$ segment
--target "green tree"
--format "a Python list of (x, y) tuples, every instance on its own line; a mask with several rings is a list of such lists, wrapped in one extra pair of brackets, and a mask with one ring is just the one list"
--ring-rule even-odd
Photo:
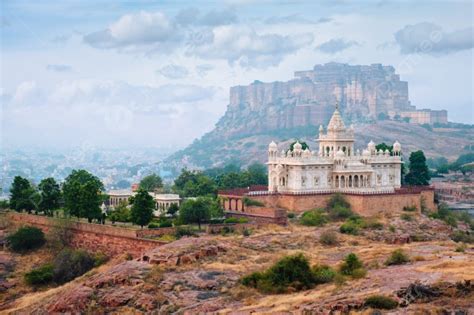
[(163, 186), (162, 178), (154, 173), (153, 174), (146, 176), (141, 180), (139, 184), (139, 188), (145, 190), (149, 192), (155, 191), (156, 189), (164, 187)]
[(427, 164), (426, 163), (426, 159), (422, 150), (411, 153), (409, 160), (410, 166), (408, 174), (405, 176), (405, 180), (406, 184), (414, 186), (423, 186), (429, 184), (430, 176)]
[(153, 216), (153, 212), (155, 205), (153, 198), (147, 191), (143, 189), (139, 189), (136, 195), (129, 199), (132, 205), (131, 210), (131, 218), (133, 223), (139, 225), (142, 227), (146, 225), (152, 220)]
[(15, 176), (14, 180), (10, 189), (10, 207), (15, 210), (18, 211), (26, 210), (30, 213), (35, 207), (34, 201), (38, 200), (35, 195), (36, 191), (29, 181), (27, 179), (20, 176)]
[(131, 212), (126, 202), (121, 201), (114, 209), (110, 214), (108, 218), (112, 223), (119, 222), (131, 222)]
[(302, 150), (310, 149), (309, 148), (309, 147), (306, 142), (298, 141), (295, 141), (290, 144), (290, 149), (288, 150), (293, 151), (294, 147), (294, 145), (298, 142), (302, 145)]
[(257, 163), (253, 163), (247, 168), (246, 172), (243, 173), (246, 184), (246, 186), (255, 185), (267, 185), (268, 183), (267, 169), (263, 164)]
[(38, 186), (40, 193), (41, 198), (39, 205), (39, 209), (49, 216), (53, 216), (53, 211), (59, 208), (60, 204), (61, 191), (59, 185), (55, 180), (55, 179), (50, 177), (42, 180)]
[(90, 222), (94, 219), (100, 220), (102, 215), (101, 209), (100, 207), (103, 201), (102, 192), (104, 189), (102, 182), (95, 176), (85, 170), (73, 170), (71, 174), (67, 177), (63, 186), (64, 205), (69, 214), (73, 216), (85, 218)]
[(384, 152), (388, 149), (391, 154), (393, 150), (393, 146), (390, 146), (383, 142), (381, 143), (376, 145), (376, 149), (377, 151), (379, 150), (383, 150)]
[(179, 210), (179, 205), (176, 203), (172, 203), (169, 207), (167, 211), (168, 214), (174, 217), (176, 215)]
[(197, 223), (200, 230), (201, 228), (201, 223), (208, 221), (211, 217), (211, 211), (212, 203), (209, 199), (211, 198), (199, 197), (195, 199), (189, 199), (183, 202), (180, 207), (179, 213), (179, 217), (181, 222), (189, 224), (190, 223)]

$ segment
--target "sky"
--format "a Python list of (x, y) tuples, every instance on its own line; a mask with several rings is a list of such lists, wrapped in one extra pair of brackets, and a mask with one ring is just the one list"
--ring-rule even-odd
[(230, 86), (249, 84), (254, 81), (286, 81), (292, 79), (294, 71), (312, 69), (314, 65), (335, 61), (352, 64), (380, 63), (394, 66), (404, 81), (408, 81), (410, 100), (418, 108), (447, 109), (450, 121), (473, 124), (473, 5), (471, 1), (261, 1), (245, 0), (200, 1), (16, 1), (2, 0), (0, 10), (1, 51), (0, 62), (1, 145), (5, 148), (35, 147), (56, 149), (87, 146), (111, 148), (164, 147), (169, 149), (182, 148), (213, 128), (227, 108)]

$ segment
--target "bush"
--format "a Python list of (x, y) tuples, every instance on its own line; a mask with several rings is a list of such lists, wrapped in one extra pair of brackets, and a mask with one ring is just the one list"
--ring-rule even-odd
[(196, 234), (191, 228), (182, 226), (178, 226), (176, 229), (175, 233), (175, 237), (178, 239), (184, 236), (195, 236)]
[(253, 199), (247, 198), (249, 197), (244, 197), (243, 200), (244, 205), (247, 206), (264, 206), (264, 203), (261, 202)]
[(148, 224), (148, 228), (151, 229), (159, 228), (159, 224), (155, 223), (156, 222), (152, 222)]
[(95, 263), (94, 258), (90, 254), (85, 251), (81, 250), (77, 250), (65, 249), (60, 252), (57, 256), (54, 261), (54, 282), (61, 284), (70, 281), (79, 276), (85, 273), (94, 267)]
[(229, 217), (224, 220), (224, 223), (229, 224), (244, 223), (248, 223), (249, 221), (248, 219), (243, 217), (239, 218), (233, 217)]
[(337, 205), (337, 206), (331, 209), (330, 208), (329, 215), (330, 217), (335, 220), (344, 219), (348, 218), (354, 214), (351, 210), (350, 208), (339, 205)]
[(46, 264), (42, 266), (32, 270), (28, 272), (24, 275), (24, 278), (27, 284), (36, 286), (39, 285), (44, 285), (50, 283), (53, 279), (53, 272), (54, 268), (52, 264)]
[(389, 266), (392, 265), (399, 265), (404, 264), (410, 262), (410, 260), (408, 256), (404, 253), (402, 249), (398, 249), (394, 251), (393, 251), (390, 257), (385, 261), (385, 265)]
[(405, 221), (413, 221), (413, 216), (409, 214), (405, 213), (401, 215), (400, 218)]
[(417, 207), (414, 205), (410, 206), (405, 206), (403, 207), (403, 211), (411, 212), (415, 212), (417, 211)]
[(320, 236), (319, 240), (322, 245), (331, 246), (338, 245), (339, 243), (338, 239), (337, 234), (332, 231), (324, 231)]
[(243, 228), (242, 235), (246, 237), (247, 237), (251, 235), (251, 230), (250, 230), (246, 228), (244, 230)]
[(368, 219), (370, 220), (363, 221), (362, 225), (363, 225), (364, 229), (365, 228), (376, 230), (382, 230), (384, 227), (384, 225), (380, 222), (374, 219)]
[(357, 279), (364, 278), (366, 276), (367, 272), (368, 271), (364, 268), (358, 268), (354, 270), (353, 269), (351, 276), (353, 277), (351, 278)]
[(312, 211), (308, 211), (304, 212), (300, 219), (300, 224), (307, 226), (321, 226), (327, 223), (327, 219), (325, 215), (319, 210), (310, 210)]
[(397, 307), (398, 307), (398, 302), (395, 300), (389, 297), (380, 295), (373, 295), (365, 299), (365, 306), (378, 309), (393, 309)]
[(298, 254), (284, 257), (267, 270), (263, 272), (256, 272), (242, 278), (241, 283), (244, 285), (256, 288), (262, 292), (273, 293), (283, 293), (288, 292), (290, 288), (297, 291), (313, 287), (315, 283), (315, 279), (307, 259), (301, 254)]
[(20, 228), (15, 232), (7, 237), (7, 242), (8, 246), (12, 251), (19, 252), (24, 252), (30, 250), (36, 249), (44, 245), (45, 241), (45, 236), (42, 230), (38, 228), (30, 226), (26, 226)]
[(445, 217), (443, 221), (450, 226), (455, 227), (457, 227), (458, 226), (456, 217), (451, 215), (446, 217)]
[(349, 221), (344, 223), (340, 226), (339, 231), (344, 234), (357, 235), (358, 235), (359, 231), (359, 225), (356, 223)]
[(159, 227), (162, 228), (172, 227), (173, 225), (172, 221), (170, 220), (164, 219), (166, 220), (161, 220), (159, 224)]
[(350, 209), (350, 205), (345, 198), (341, 193), (335, 193), (330, 199), (328, 202), (327, 207), (327, 209), (332, 209), (336, 207), (337, 206), (341, 206)]
[(103, 253), (99, 252), (94, 255), (94, 267), (97, 267), (105, 263), (109, 260), (109, 257)]
[(312, 270), (314, 278), (314, 283), (316, 284), (320, 284), (332, 282), (337, 274), (335, 270), (330, 267), (326, 265), (315, 265), (317, 266), (313, 266)]
[(459, 252), (464, 253), (467, 247), (466, 245), (462, 243), (463, 244), (458, 245), (455, 250), (457, 252)]
[(288, 212), (287, 214), (287, 218), (292, 219), (296, 217), (296, 214), (293, 212)]
[(228, 217), (230, 218), (226, 218), (224, 221), (224, 223), (229, 224), (234, 224), (238, 223), (238, 218), (234, 217)]
[(456, 242), (470, 243), (470, 244), (474, 243), (474, 235), (470, 234), (466, 232), (460, 231), (456, 231), (451, 235), (451, 239)]
[(362, 263), (359, 259), (356, 254), (352, 253), (349, 253), (345, 258), (342, 264), (340, 265), (339, 269), (342, 274), (352, 276), (355, 270), (363, 268), (363, 264)]

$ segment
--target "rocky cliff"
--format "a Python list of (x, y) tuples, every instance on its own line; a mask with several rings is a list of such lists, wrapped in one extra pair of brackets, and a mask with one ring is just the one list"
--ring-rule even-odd
[[(346, 123), (354, 123), (361, 132), (355, 136), (359, 140), (370, 137), (374, 140), (386, 141), (407, 140), (408, 147), (419, 148), (438, 154), (457, 155), (470, 138), (454, 132), (437, 134), (420, 127), (400, 122), (387, 122), (377, 121), (381, 114), (398, 113), (416, 109), (410, 103), (408, 93), (408, 83), (401, 80), (393, 67), (379, 64), (365, 65), (352, 65), (336, 63), (330, 63), (322, 65), (316, 65), (312, 70), (295, 72), (295, 78), (286, 82), (275, 82), (265, 83), (256, 81), (249, 85), (231, 87), (229, 103), (226, 113), (218, 122), (214, 130), (195, 142), (187, 148), (171, 156), (166, 162), (179, 168), (183, 166), (194, 167), (209, 167), (237, 160), (245, 164), (251, 161), (265, 161), (267, 144), (272, 140), (288, 140), (294, 138), (302, 138), (314, 143), (319, 124), (326, 125), (334, 110), (337, 101)], [(430, 134), (420, 139), (417, 135), (426, 133)], [(437, 147), (436, 143), (443, 143), (447, 146)], [(432, 139), (424, 145), (426, 139)], [(363, 132), (370, 129), (370, 133)]]

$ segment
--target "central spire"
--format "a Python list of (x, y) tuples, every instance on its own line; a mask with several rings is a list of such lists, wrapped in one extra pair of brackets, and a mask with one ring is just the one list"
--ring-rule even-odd
[(340, 115), (338, 108), (339, 106), (337, 101), (336, 103), (336, 108), (332, 116), (328, 125), (328, 131), (337, 131), (335, 130), (342, 131), (346, 129), (344, 128), (346, 128), (341, 116)]

